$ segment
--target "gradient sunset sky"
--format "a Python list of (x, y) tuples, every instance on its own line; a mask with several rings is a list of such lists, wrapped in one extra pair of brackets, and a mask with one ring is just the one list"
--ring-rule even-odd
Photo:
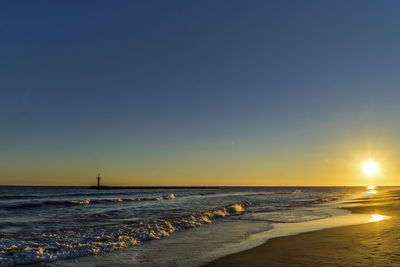
[(98, 171), (104, 176), (104, 184), (115, 185), (365, 185), (371, 182), (360, 172), (360, 163), (370, 158), (379, 162), (382, 170), (373, 183), (384, 185), (399, 185), (400, 140), (400, 1), (284, 1), (0, 1), (0, 184), (29, 185), (93, 185)]

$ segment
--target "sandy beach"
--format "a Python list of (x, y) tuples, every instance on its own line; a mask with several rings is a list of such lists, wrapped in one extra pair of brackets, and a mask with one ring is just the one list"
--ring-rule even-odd
[[(346, 203), (342, 208), (349, 209), (352, 213), (371, 214), (371, 222), (365, 224), (341, 227), (270, 239), (265, 244), (249, 250), (223, 257), (206, 265), (207, 266), (400, 266), (400, 233), (399, 229), (400, 219), (399, 215), (400, 203), (400, 190), (398, 191), (379, 192)], [(391, 216), (388, 220), (376, 215)]]

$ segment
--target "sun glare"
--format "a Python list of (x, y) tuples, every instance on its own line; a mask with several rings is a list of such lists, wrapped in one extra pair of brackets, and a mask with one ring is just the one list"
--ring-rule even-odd
[(374, 215), (371, 215), (371, 218), (369, 222), (375, 222), (391, 218), (388, 216), (380, 215), (376, 214), (372, 214)]
[(376, 194), (379, 192), (376, 190), (376, 186), (371, 185), (367, 187), (367, 191), (368, 189), (367, 193), (370, 194)]
[(372, 176), (378, 173), (379, 171), (379, 165), (375, 162), (370, 160), (365, 162), (362, 165), (362, 170), (366, 175), (371, 176)]

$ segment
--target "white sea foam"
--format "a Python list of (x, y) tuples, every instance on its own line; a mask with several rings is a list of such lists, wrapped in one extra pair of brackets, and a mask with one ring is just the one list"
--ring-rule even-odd
[(135, 197), (123, 199), (109, 199), (109, 201), (117, 202), (130, 201), (155, 201), (168, 200), (175, 199), (175, 195), (172, 193), (169, 195), (154, 197)]
[(107, 199), (107, 201), (112, 202), (123, 202), (123, 199)]
[(231, 212), (240, 212), (244, 211), (243, 205), (239, 204), (236, 204), (232, 205), (228, 207), (227, 208), (228, 211)]
[(73, 200), (69, 201), (70, 204), (83, 205), (89, 205), (90, 203), (90, 199), (85, 199), (87, 200), (81, 200), (83, 201), (77, 200)]
[[(24, 264), (31, 264), (41, 262), (45, 262), (96, 254), (111, 251), (135, 245), (148, 240), (157, 239), (169, 236), (176, 231), (185, 229), (198, 227), (213, 222), (215, 219), (232, 215), (242, 212), (249, 203), (240, 203), (190, 214), (178, 217), (148, 221), (140, 221), (136, 223), (113, 225), (106, 225), (99, 227), (92, 227), (69, 230), (44, 232), (28, 237), (24, 236), (13, 238), (0, 237), (0, 266), (10, 266)], [(168, 197), (172, 198), (175, 196), (171, 195)]]
[[(210, 228), (216, 229), (223, 235), (229, 235), (228, 231), (218, 228), (226, 224), (237, 227), (233, 232), (237, 233), (249, 227), (259, 226), (265, 230), (272, 223), (280, 222), (287, 223), (311, 220), (327, 216), (324, 210), (319, 211), (314, 209), (315, 204), (322, 204), (337, 199), (337, 195), (344, 195), (336, 188), (321, 189), (317, 188), (302, 188), (301, 192), (292, 190), (297, 188), (236, 188), (179, 190), (177, 199), (169, 190), (141, 191), (143, 190), (90, 191), (84, 188), (16, 188), (15, 190), (33, 198), (15, 198), (10, 188), (0, 188), (0, 201), (2, 205), (0, 209), (5, 215), (0, 223), (0, 266), (7, 266), (69, 259), (111, 251), (135, 245), (151, 239), (161, 239), (184, 229), (193, 228), (212, 223), (219, 218), (229, 217), (230, 219), (222, 220), (210, 227), (202, 227), (196, 231), (209, 233)], [(199, 242), (199, 246), (209, 247), (209, 238), (216, 238), (211, 242), (225, 240), (213, 235), (205, 235), (202, 241), (190, 238), (192, 230), (187, 233), (189, 239), (182, 243), (174, 244), (177, 254), (170, 254), (166, 256), (176, 259), (184, 246)], [(164, 239), (163, 241), (151, 242), (132, 249), (136, 252), (144, 248), (144, 254), (148, 254), (146, 247), (150, 244), (167, 242), (171, 239)], [(233, 204), (248, 201), (255, 204), (246, 209), (246, 204)], [(247, 238), (245, 234), (234, 242)], [(179, 239), (184, 233), (173, 236)], [(257, 227), (251, 229), (258, 233)]]

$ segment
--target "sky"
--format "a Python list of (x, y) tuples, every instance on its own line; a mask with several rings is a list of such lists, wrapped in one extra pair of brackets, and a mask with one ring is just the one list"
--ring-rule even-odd
[(102, 174), (104, 185), (255, 185), (259, 186), (340, 185), (365, 185), (371, 183), (360, 171), (362, 161), (373, 159), (381, 165), (381, 171), (372, 182), (380, 185), (399, 185), (400, 164), (400, 87), (400, 28), (400, 1), (302, 1), (298, 0), (254, 1), (0, 1), (0, 185), (94, 185), (98, 171)]

